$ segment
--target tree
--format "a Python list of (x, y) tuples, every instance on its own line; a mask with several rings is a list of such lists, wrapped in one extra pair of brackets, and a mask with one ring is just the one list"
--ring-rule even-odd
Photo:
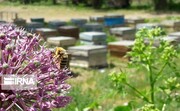
[(57, 0), (52, 0), (54, 6), (55, 5), (57, 4)]
[(169, 2), (167, 1), (169, 0), (153, 0), (154, 5), (154, 9), (157, 10), (163, 10), (168, 9)]

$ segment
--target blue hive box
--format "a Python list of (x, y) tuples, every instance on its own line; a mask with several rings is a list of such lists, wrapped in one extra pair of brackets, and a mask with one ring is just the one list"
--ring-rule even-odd
[(124, 15), (107, 15), (109, 16), (105, 16), (104, 19), (104, 25), (108, 27), (120, 26), (125, 24), (125, 20)]

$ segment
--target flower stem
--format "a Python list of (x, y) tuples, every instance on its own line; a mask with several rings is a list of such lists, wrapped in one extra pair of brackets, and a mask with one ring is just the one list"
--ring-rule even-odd
[(145, 96), (139, 91), (134, 87), (130, 85), (130, 84), (126, 82), (125, 84), (130, 88), (136, 92), (136, 93), (140, 95), (141, 96), (137, 96), (140, 98), (144, 100), (149, 103), (151, 103), (147, 97)]

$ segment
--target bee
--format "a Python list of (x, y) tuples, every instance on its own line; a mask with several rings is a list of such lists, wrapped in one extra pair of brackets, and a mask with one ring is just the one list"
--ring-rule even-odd
[(56, 65), (57, 63), (58, 68), (62, 69), (63, 68), (68, 67), (69, 63), (69, 57), (67, 52), (64, 48), (60, 47), (56, 47), (54, 52), (53, 53), (53, 57), (55, 60)]

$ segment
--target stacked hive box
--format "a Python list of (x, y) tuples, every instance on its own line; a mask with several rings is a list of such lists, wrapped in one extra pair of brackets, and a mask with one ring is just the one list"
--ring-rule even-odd
[(161, 22), (162, 26), (166, 27), (164, 28), (169, 28), (175, 30), (176, 31), (180, 31), (180, 21), (166, 20), (167, 21), (163, 21)]
[(82, 44), (89, 45), (106, 45), (106, 37), (107, 39), (106, 33), (102, 32), (84, 32), (80, 33), (80, 39)]
[(70, 67), (71, 66), (76, 66), (89, 68), (90, 67), (97, 67), (106, 66), (107, 64), (107, 59), (106, 61), (107, 57), (106, 59), (107, 50), (106, 46), (90, 45), (92, 46), (85, 45), (87, 46), (78, 46), (70, 47), (69, 46), (68, 51), (71, 55)]
[(176, 43), (179, 44), (180, 42), (180, 32), (173, 32), (175, 33), (171, 33), (167, 36), (169, 37), (173, 38), (171, 37), (176, 38)]
[(43, 28), (44, 26), (44, 24), (39, 22), (30, 22), (32, 23), (27, 23), (25, 27), (28, 31), (33, 32), (38, 28)]
[(145, 21), (145, 19), (141, 18), (130, 18), (126, 19), (126, 22), (128, 26), (131, 26), (136, 27), (136, 24), (140, 23), (144, 23)]
[(30, 19), (31, 21), (32, 22), (44, 23), (44, 18), (32, 18)]
[[(177, 46), (180, 42), (180, 37), (174, 36), (169, 36), (163, 37), (159, 36), (161, 37), (156, 37), (156, 38), (153, 45), (157, 47), (160, 45), (160, 40), (164, 40), (168, 42), (172, 45)], [(149, 40), (147, 39), (144, 40), (145, 44), (149, 44)]]
[(110, 29), (110, 33), (119, 37), (120, 37), (125, 40), (134, 40), (135, 38), (135, 29), (130, 27), (118, 27), (116, 28), (112, 28)]
[(61, 26), (63, 27), (59, 27), (58, 30), (58, 31), (61, 37), (62, 36), (73, 37), (77, 39), (79, 38), (79, 28), (75, 26)]
[(161, 27), (163, 26), (157, 23), (141, 23), (136, 25), (136, 30), (141, 30), (139, 29), (146, 28), (151, 29), (157, 27)]
[(131, 50), (131, 48), (134, 44), (134, 41), (126, 40), (122, 40), (124, 41), (110, 42), (108, 45), (108, 49), (110, 53), (110, 55), (118, 57), (122, 57), (126, 55), (127, 52)]
[(42, 36), (44, 40), (47, 40), (48, 36), (49, 37), (57, 36), (58, 34), (57, 30), (48, 28), (38, 28), (37, 30), (36, 28), (36, 33), (39, 34), (40, 34), (41, 38)]
[(179, 37), (180, 39), (180, 32), (172, 32), (174, 33), (170, 33), (169, 36), (175, 37)]
[(26, 26), (26, 20), (21, 18), (16, 18), (18, 19), (14, 19), (13, 23), (14, 21), (14, 25), (15, 24), (18, 26), (24, 26), (22, 27)]
[(108, 27), (112, 27), (123, 26), (125, 25), (125, 22), (124, 15), (106, 15), (104, 18), (104, 25)]
[(84, 25), (84, 30), (88, 32), (93, 31), (102, 32), (103, 30), (103, 25), (98, 23), (88, 23)]
[(76, 41), (76, 39), (71, 37), (68, 37), (59, 36), (55, 37), (50, 37), (47, 39), (47, 43), (52, 46), (56, 46), (66, 48), (70, 46), (71, 46), (75, 45)]
[(49, 21), (48, 26), (50, 28), (57, 29), (62, 26), (65, 26), (66, 24), (66, 22), (64, 21), (55, 20), (53, 21)]
[(89, 18), (91, 22), (95, 22), (102, 23), (104, 22), (104, 16), (92, 16)]
[(84, 27), (82, 26), (87, 23), (87, 19), (77, 18), (73, 18), (75, 19), (71, 19), (71, 21), (72, 23), (80, 28)]

